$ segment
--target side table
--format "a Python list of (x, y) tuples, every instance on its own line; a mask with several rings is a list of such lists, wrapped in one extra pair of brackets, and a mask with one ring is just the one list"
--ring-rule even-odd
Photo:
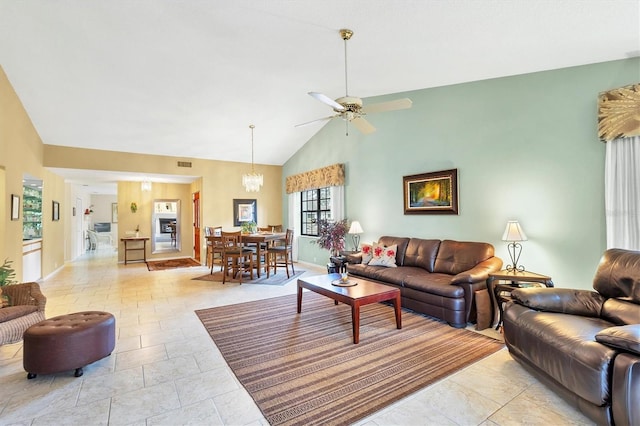
[[(495, 328), (497, 331), (503, 322), (503, 303), (511, 299), (510, 295), (512, 291), (518, 288), (528, 287), (534, 285), (530, 283), (542, 284), (546, 287), (554, 287), (551, 277), (544, 275), (528, 271), (506, 270), (502, 270), (497, 272), (489, 274), (486, 283), (491, 302), (492, 309), (491, 322), (490, 326), (492, 326), (495, 315), (494, 306), (498, 306), (499, 318)], [(505, 283), (498, 282), (493, 283), (497, 280), (508, 281)]]
[(341, 273), (346, 271), (347, 260), (345, 256), (341, 255), (337, 256), (330, 256), (330, 264), (334, 264), (333, 272)]
[[(133, 260), (138, 261), (142, 261), (146, 263), (146, 242), (150, 239), (147, 237), (127, 237), (125, 238), (121, 238), (121, 240), (124, 244), (124, 263), (125, 265), (129, 262)], [(128, 254), (132, 251), (142, 251), (142, 259), (130, 259)], [(136, 242), (142, 242), (142, 248), (138, 244), (134, 247), (129, 247), (127, 243), (134, 243)]]

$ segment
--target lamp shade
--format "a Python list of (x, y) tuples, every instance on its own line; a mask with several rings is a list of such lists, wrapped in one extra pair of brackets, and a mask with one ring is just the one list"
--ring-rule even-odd
[(359, 222), (360, 221), (353, 221), (348, 232), (350, 234), (358, 234), (363, 233), (363, 230)]
[(527, 237), (523, 230), (518, 221), (512, 220), (514, 221), (508, 221), (505, 231), (502, 237), (502, 240), (511, 242), (520, 241), (526, 241)]

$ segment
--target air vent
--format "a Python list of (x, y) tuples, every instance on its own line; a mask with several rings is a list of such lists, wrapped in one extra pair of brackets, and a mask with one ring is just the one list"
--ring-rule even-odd
[(177, 162), (178, 167), (182, 167), (191, 168), (192, 166), (192, 162), (180, 161)]

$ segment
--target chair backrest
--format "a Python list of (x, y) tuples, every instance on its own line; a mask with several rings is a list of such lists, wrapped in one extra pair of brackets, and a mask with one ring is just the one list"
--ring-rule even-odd
[(221, 234), (221, 238), (224, 250), (227, 251), (238, 251), (241, 247), (241, 231), (229, 232), (224, 232), (224, 230)]
[(292, 245), (294, 232), (292, 228), (291, 230), (290, 228), (286, 230), (285, 243), (286, 246), (288, 247)]
[(268, 225), (268, 230), (272, 232), (282, 232), (283, 228), (281, 224), (279, 225)]
[(206, 228), (205, 226), (205, 236), (221, 236), (222, 228), (222, 226), (212, 227), (207, 226)]

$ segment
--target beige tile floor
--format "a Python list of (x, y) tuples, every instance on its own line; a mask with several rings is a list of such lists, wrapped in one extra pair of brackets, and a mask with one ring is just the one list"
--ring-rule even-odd
[[(117, 265), (114, 251), (104, 248), (68, 264), (61, 270), (41, 283), (41, 287), (48, 299), (46, 317), (84, 310), (104, 310), (116, 315), (117, 335), (116, 348), (112, 356), (85, 367), (83, 377), (75, 378), (72, 372), (40, 376), (28, 381), (22, 366), (22, 343), (0, 346), (0, 425), (267, 425), (266, 421), (252, 399), (238, 382), (194, 313), (198, 309), (290, 294), (296, 291), (295, 280), (283, 286), (225, 284), (200, 281), (191, 278), (208, 273), (205, 267), (149, 272), (144, 264)], [(514, 362), (505, 349), (362, 420), (359, 425), (531, 425), (590, 424), (589, 420), (571, 408)], [(309, 274), (323, 273), (318, 266), (297, 264)]]

